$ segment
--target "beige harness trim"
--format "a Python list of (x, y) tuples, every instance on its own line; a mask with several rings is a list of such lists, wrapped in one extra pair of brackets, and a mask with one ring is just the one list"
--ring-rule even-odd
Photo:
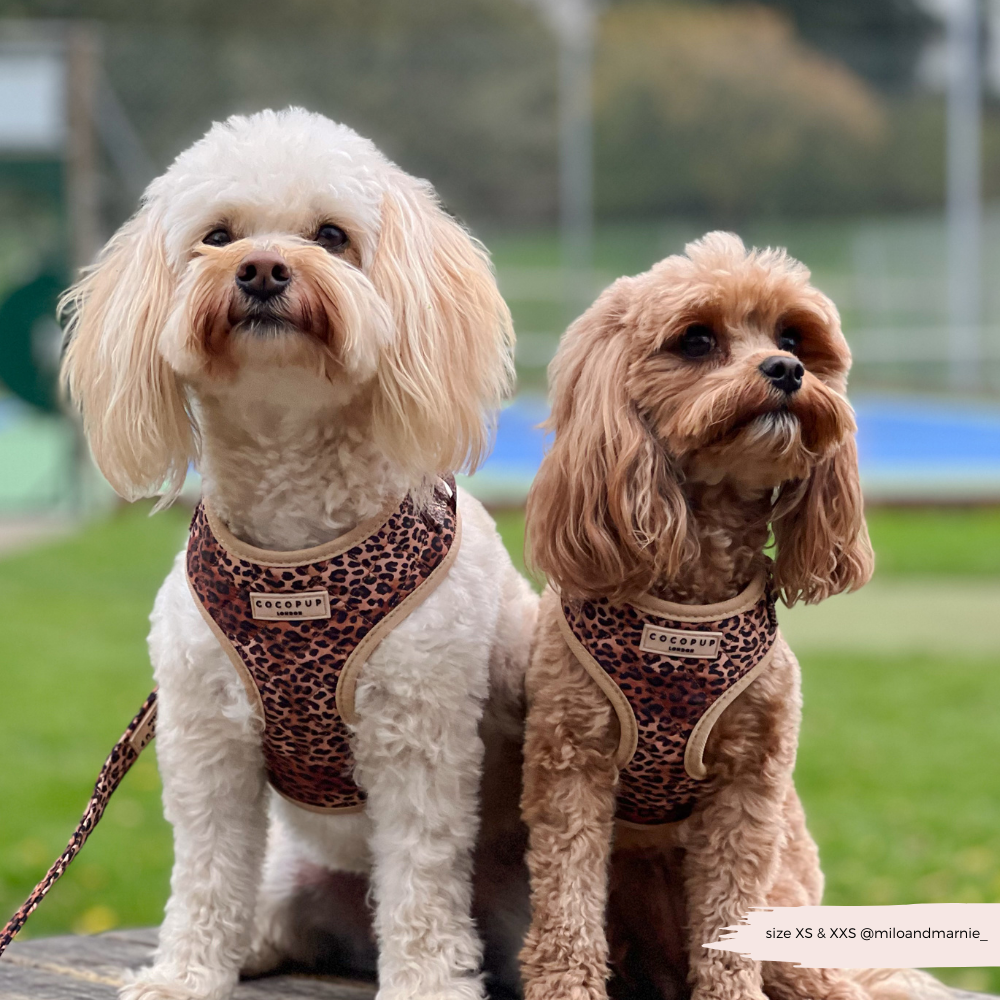
[(669, 620), (688, 622), (716, 621), (746, 612), (755, 606), (763, 592), (766, 580), (763, 574), (751, 581), (741, 593), (726, 601), (705, 605), (687, 605), (661, 600), (646, 594), (628, 602), (634, 608), (644, 613)]
[(215, 514), (207, 498), (203, 498), (202, 502), (211, 531), (223, 549), (242, 560), (267, 568), (295, 567), (325, 561), (342, 554), (379, 531), (399, 507), (399, 499), (389, 501), (378, 514), (360, 523), (348, 532), (323, 544), (304, 549), (284, 551), (262, 549), (245, 542), (234, 535)]
[[(363, 637), (348, 657), (340, 671), (335, 695), (337, 711), (348, 726), (356, 725), (355, 694), (359, 674), (370, 655), (389, 632), (413, 612), (440, 584), (449, 571), (458, 553), (461, 542), (461, 512), (455, 507), (455, 537), (445, 557), (426, 579)], [(295, 567), (325, 561), (342, 554), (379, 531), (399, 507), (399, 500), (390, 501), (378, 515), (363, 522), (346, 534), (320, 546), (287, 552), (265, 550), (239, 540), (214, 514), (207, 501), (203, 500), (206, 517), (212, 532), (222, 548), (234, 556), (263, 567)], [(244, 660), (204, 606), (194, 589), (190, 576), (185, 572), (185, 579), (197, 609), (235, 668), (254, 710), (262, 725), (266, 725), (266, 717), (260, 692)], [(320, 814), (344, 814), (362, 812), (366, 805), (325, 807), (299, 802), (270, 785), (279, 796), (299, 808)]]
[(685, 748), (684, 761), (685, 771), (694, 779), (701, 780), (708, 776), (703, 759), (704, 752), (708, 739), (715, 724), (725, 710), (769, 666), (777, 644), (777, 635), (775, 641), (759, 663), (740, 679), (710, 706), (694, 726)]
[(619, 769), (624, 768), (635, 754), (638, 742), (638, 726), (630, 703), (615, 682), (591, 655), (574, 633), (566, 619), (560, 601), (558, 621), (564, 640), (584, 668), (610, 701), (618, 717), (620, 726), (620, 738), (614, 762)]
[[(580, 663), (609, 699), (619, 720), (621, 733), (614, 764), (620, 769), (624, 768), (635, 754), (638, 742), (638, 725), (630, 703), (617, 684), (592, 656), (570, 627), (560, 601), (558, 622), (563, 638)], [(645, 614), (671, 621), (695, 622), (718, 621), (751, 610), (760, 599), (766, 583), (766, 576), (760, 575), (739, 594), (726, 601), (708, 605), (686, 605), (665, 601), (646, 595), (629, 602), (635, 609)], [(685, 746), (684, 767), (689, 777), (702, 781), (708, 774), (702, 758), (709, 736), (722, 713), (770, 664), (777, 644), (776, 640), (760, 662), (715, 701), (696, 723)], [(622, 819), (617, 821), (642, 830), (643, 824), (630, 824)]]
[(274, 785), (268, 782), (268, 787), (283, 800), (300, 809), (314, 813), (326, 815), (336, 814), (344, 815), (364, 812), (367, 805), (363, 802), (356, 805), (328, 807), (312, 805), (291, 798)]
[(455, 537), (447, 554), (427, 578), (398, 605), (387, 614), (363, 637), (344, 663), (339, 675), (336, 692), (336, 705), (342, 719), (349, 725), (356, 725), (358, 718), (355, 708), (355, 695), (358, 676), (369, 656), (388, 633), (415, 610), (440, 584), (450, 569), (458, 553), (461, 542), (461, 515), (456, 505), (455, 518)]
[[(189, 590), (198, 610), (234, 667), (246, 691), (251, 707), (263, 728), (266, 724), (266, 717), (260, 692), (244, 661), (223, 631), (218, 626), (200, 600), (195, 592), (189, 576), (185, 574)], [(268, 781), (268, 786), (283, 799), (300, 809), (321, 814), (348, 814), (364, 811), (365, 805), (324, 807), (312, 805), (295, 800), (286, 795)]]
[(226, 635), (216, 623), (202, 603), (194, 589), (190, 576), (185, 571), (185, 579), (190, 593), (197, 609), (230, 660), (236, 671), (246, 691), (252, 709), (260, 720), (261, 726), (266, 724), (264, 708), (260, 692), (245, 663)]

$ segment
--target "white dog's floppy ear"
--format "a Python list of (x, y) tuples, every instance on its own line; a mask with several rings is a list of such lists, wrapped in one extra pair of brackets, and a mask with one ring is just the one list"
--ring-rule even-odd
[(820, 461), (805, 481), (790, 485), (788, 495), (779, 498), (772, 526), (776, 544), (775, 581), (789, 607), (797, 602), (816, 603), (830, 596), (860, 587), (870, 579), (874, 568), (874, 558), (865, 521), (855, 440), (852, 434), (828, 457)]
[(568, 329), (549, 370), (553, 409), (547, 427), (555, 432), (555, 439), (538, 472), (528, 496), (526, 514), (530, 562), (568, 597), (604, 596), (616, 601), (644, 593), (653, 580), (672, 577), (681, 565), (697, 556), (697, 542), (690, 529), (687, 505), (670, 458), (655, 440), (628, 393), (630, 331), (624, 328), (622, 315), (630, 299), (630, 279), (619, 279)]
[(386, 449), (415, 471), (431, 469), (444, 473), (477, 466), (490, 448), (493, 416), (501, 401), (510, 393), (513, 380), (513, 328), (508, 308), (500, 294), (485, 249), (442, 210), (428, 185), (408, 180), (382, 199), (380, 236), (371, 271), (372, 282), (393, 313), (395, 332), (380, 362), (375, 434)]
[(166, 486), (165, 503), (173, 499), (181, 488), (189, 463), (196, 451), (193, 429), (177, 378), (160, 353), (157, 340), (171, 309), (173, 283), (160, 234), (145, 208), (121, 227), (102, 251), (97, 261), (62, 298), (59, 311), (65, 319), (67, 344), (60, 377), (71, 401), (81, 410), (84, 429), (99, 468), (118, 493), (129, 500), (157, 494)]

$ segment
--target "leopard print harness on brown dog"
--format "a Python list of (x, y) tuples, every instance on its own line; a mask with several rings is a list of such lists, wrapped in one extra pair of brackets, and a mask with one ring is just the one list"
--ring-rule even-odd
[(441, 583), (459, 549), (460, 528), (454, 479), (439, 482), (431, 502), (418, 510), (409, 496), (330, 544), (292, 552), (263, 551), (236, 538), (203, 502), (195, 511), (187, 550), (187, 579), (200, 610), (234, 665), (264, 725), (262, 746), (270, 784), (279, 794), (305, 808), (320, 812), (353, 811), (363, 808), (365, 795), (354, 782), (349, 726), (356, 721), (354, 693), (361, 667), (376, 645)]
[(611, 702), (621, 727), (615, 762), (619, 770), (616, 819), (626, 825), (643, 827), (679, 821), (690, 814), (708, 777), (702, 757), (709, 734), (723, 710), (765, 670), (773, 653), (777, 630), (774, 594), (763, 575), (732, 600), (711, 605), (682, 605), (645, 596), (630, 603), (614, 605), (605, 600), (563, 602), (559, 625), (571, 650)]

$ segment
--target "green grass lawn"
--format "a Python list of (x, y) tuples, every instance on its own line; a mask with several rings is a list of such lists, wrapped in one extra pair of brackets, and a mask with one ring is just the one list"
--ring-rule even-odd
[[(825, 903), (845, 905), (902, 904), (932, 902), (1000, 902), (1000, 724), (1000, 673), (997, 654), (987, 658), (962, 657), (829, 655), (801, 653), (805, 704), (796, 779), (813, 835), (819, 844), (826, 881)], [(1000, 993), (1000, 968), (935, 970), (946, 982), (972, 990)]]
[[(152, 686), (145, 644), (147, 620), (155, 594), (183, 540), (187, 519), (179, 509), (148, 518), (145, 509), (130, 509), (109, 521), (92, 526), (75, 538), (0, 561), (0, 691), (0, 758), (7, 762), (0, 772), (0, 910), (13, 911), (64, 846), (83, 809), (102, 761)], [(171, 850), (169, 830), (162, 818), (155, 755), (147, 751), (126, 779), (84, 852), (33, 917), (29, 933), (36, 935), (68, 930), (97, 931), (113, 926), (158, 923), (167, 891)]]
[(1000, 508), (990, 507), (979, 509), (945, 508), (939, 509), (894, 509), (876, 508), (867, 512), (868, 526), (877, 557), (877, 569), (880, 575), (946, 575), (1000, 578)]
[[(878, 647), (859, 632), (852, 648), (830, 652), (813, 642), (805, 618), (796, 625), (804, 676), (805, 709), (797, 781), (824, 858), (828, 903), (1000, 902), (1000, 654), (972, 643), (955, 654)], [(172, 510), (148, 519), (138, 507), (89, 527), (77, 537), (0, 561), (0, 760), (0, 910), (12, 912), (66, 843), (105, 755), (151, 686), (144, 636), (153, 597), (183, 539), (185, 515)], [(29, 924), (31, 935), (158, 922), (167, 891), (171, 839), (160, 813), (154, 755), (148, 751), (121, 788), (86, 849)], [(1000, 576), (1000, 511), (874, 511), (869, 519), (881, 569), (872, 600), (898, 586), (964, 577), (994, 588)], [(1000, 970), (946, 970), (949, 982), (1000, 993)], [(502, 512), (497, 519), (507, 546), (520, 558), (524, 520), (518, 512)]]

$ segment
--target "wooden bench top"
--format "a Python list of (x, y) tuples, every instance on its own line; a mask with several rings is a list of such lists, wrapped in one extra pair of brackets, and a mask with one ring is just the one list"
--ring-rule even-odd
[[(90, 937), (69, 936), (14, 942), (0, 961), (0, 1000), (115, 1000), (118, 987), (122, 985), (124, 970), (148, 964), (156, 943), (157, 929), (118, 931)], [(234, 994), (234, 1000), (275, 1000), (373, 1000), (375, 984), (319, 976), (291, 975), (265, 978), (241, 983)]]
[[(123, 985), (123, 970), (147, 965), (156, 943), (157, 929), (117, 931), (91, 937), (71, 936), (14, 942), (0, 961), (0, 1000), (115, 1000), (118, 987)], [(288, 975), (243, 982), (235, 989), (234, 1000), (350, 1000), (372, 1000), (376, 991), (375, 984), (320, 976)], [(954, 1000), (997, 1000), (982, 994), (943, 988), (940, 996), (947, 999), (949, 992)]]

